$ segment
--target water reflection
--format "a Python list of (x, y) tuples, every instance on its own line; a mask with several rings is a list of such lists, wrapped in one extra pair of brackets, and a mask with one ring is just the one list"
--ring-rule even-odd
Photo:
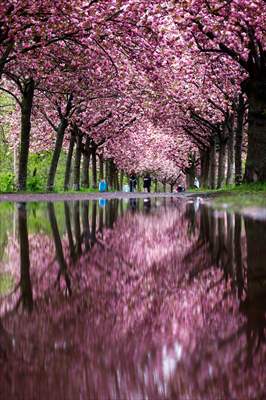
[(266, 225), (264, 221), (207, 207), (199, 199), (194, 202), (175, 199), (153, 199), (148, 201), (132, 199), (128, 202), (113, 199), (104, 206), (98, 202), (51, 203), (32, 206), (21, 204), (5, 214), (10, 220), (4, 235), (0, 235), (0, 283), (5, 278), (5, 285), (0, 284), (0, 398), (34, 399), (38, 398), (75, 399), (244, 399), (263, 398), (266, 393), (265, 383), (266, 337), (266, 290), (265, 245)]

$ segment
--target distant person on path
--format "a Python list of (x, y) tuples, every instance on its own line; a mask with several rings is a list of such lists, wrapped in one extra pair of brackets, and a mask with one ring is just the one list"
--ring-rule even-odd
[(99, 183), (99, 192), (106, 192), (107, 190), (107, 184), (105, 180), (103, 178)]
[(130, 176), (129, 182), (130, 188), (130, 192), (134, 192), (136, 188), (137, 183), (137, 179), (135, 174), (133, 172)]
[(194, 182), (194, 188), (199, 189), (200, 185), (199, 181), (197, 177), (195, 177)]
[(143, 185), (145, 193), (146, 192), (150, 192), (151, 186), (151, 178), (149, 174), (147, 174), (146, 176), (145, 174), (144, 181), (144, 185)]

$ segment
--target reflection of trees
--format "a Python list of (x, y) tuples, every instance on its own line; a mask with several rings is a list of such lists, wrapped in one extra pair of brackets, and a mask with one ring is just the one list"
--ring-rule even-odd
[[(248, 366), (252, 365), (254, 355), (258, 352), (261, 345), (266, 343), (266, 268), (265, 260), (266, 256), (266, 225), (265, 221), (259, 221), (236, 214), (223, 211), (218, 212), (204, 205), (200, 210), (199, 217), (200, 225), (198, 239), (187, 253), (184, 259), (185, 263), (190, 266), (190, 278), (194, 279), (204, 271), (208, 271), (218, 267), (222, 273), (222, 278), (215, 283), (216, 287), (223, 281), (228, 282), (227, 287), (223, 295), (223, 299), (228, 298), (236, 292), (239, 300), (240, 310), (245, 317), (245, 322), (234, 332), (232, 332), (220, 345), (229, 345), (237, 340), (245, 333), (246, 337), (246, 347), (241, 349), (235, 356), (238, 360), (243, 351), (246, 352), (246, 362)], [(212, 290), (214, 287), (212, 282), (208, 290)], [(197, 263), (200, 258), (206, 262)]]
[(55, 213), (54, 204), (52, 203), (48, 203), (48, 213), (54, 241), (56, 253), (56, 258), (58, 262), (59, 266), (59, 269), (56, 281), (57, 284), (60, 288), (60, 279), (62, 275), (64, 278), (68, 294), (71, 295), (72, 290), (71, 289), (71, 282), (67, 267), (67, 266), (64, 255), (62, 244), (58, 227)]
[(29, 311), (32, 311), (33, 307), (33, 302), (32, 287), (30, 275), (30, 265), (29, 244), (27, 222), (27, 212), (25, 203), (20, 203), (18, 210), (18, 228), (20, 247), (20, 282), (21, 296), (20, 300), (22, 303), (23, 307)]

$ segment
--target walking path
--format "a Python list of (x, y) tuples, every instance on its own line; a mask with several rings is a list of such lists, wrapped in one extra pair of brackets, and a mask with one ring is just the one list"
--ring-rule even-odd
[(133, 193), (117, 192), (109, 192), (105, 193), (65, 193), (61, 194), (53, 193), (37, 193), (33, 194), (27, 193), (22, 194), (17, 193), (5, 194), (0, 194), (0, 202), (28, 202), (45, 201), (43, 202), (52, 201), (60, 201), (83, 200), (97, 200), (102, 198), (107, 199), (112, 199), (116, 198), (118, 199), (141, 198), (168, 197), (184, 197), (191, 196), (191, 193), (172, 193), (168, 192), (164, 193), (147, 193), (137, 192)]

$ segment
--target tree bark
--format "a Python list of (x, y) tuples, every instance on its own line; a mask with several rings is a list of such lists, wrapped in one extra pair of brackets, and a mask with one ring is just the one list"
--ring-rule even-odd
[(20, 147), (19, 163), (18, 180), (18, 190), (22, 191), (26, 190), (27, 180), (27, 171), (29, 151), (30, 142), (31, 120), (31, 116), (32, 108), (34, 93), (34, 83), (33, 79), (30, 79), (25, 83), (22, 94), (21, 109), (21, 124)]
[(248, 149), (245, 174), (244, 181), (249, 182), (266, 181), (266, 112), (265, 114), (266, 106), (266, 86), (265, 75), (260, 81), (250, 80), (246, 85), (245, 91), (247, 93), (249, 105), (248, 124)]
[[(70, 95), (67, 102), (66, 111), (64, 115), (61, 115), (61, 121), (56, 131), (57, 133), (56, 141), (52, 159), (51, 162), (48, 176), (47, 185), (47, 191), (53, 191), (56, 172), (60, 155), (63, 143), (65, 132), (68, 125), (68, 122), (67, 118), (71, 110), (72, 106), (72, 101), (73, 97), (74, 96)], [(76, 136), (77, 132), (77, 127), (75, 125), (73, 132)]]
[(67, 157), (65, 170), (64, 185), (64, 189), (65, 191), (69, 190), (70, 179), (71, 171), (71, 166), (73, 153), (75, 141), (75, 135), (73, 134), (71, 134), (71, 138), (70, 139), (68, 152)]
[(229, 118), (229, 128), (228, 132), (229, 134), (227, 144), (227, 168), (226, 181), (226, 185), (229, 185), (233, 183), (234, 177), (234, 127), (234, 118), (233, 113)]
[(218, 174), (217, 185), (217, 189), (221, 188), (224, 184), (225, 182), (225, 170), (226, 152), (226, 142), (222, 139), (220, 143), (219, 157), (218, 166)]
[(47, 191), (53, 191), (56, 172), (60, 155), (63, 143), (65, 131), (68, 123), (66, 119), (63, 117), (59, 126), (58, 125), (56, 141), (52, 159), (51, 162), (48, 176), (47, 187)]
[(216, 146), (214, 142), (211, 146), (210, 157), (210, 162), (209, 181), (209, 188), (211, 189), (215, 189), (216, 185), (216, 169), (217, 165), (216, 160)]
[(210, 165), (210, 153), (209, 149), (202, 152), (201, 153), (201, 186), (205, 188), (206, 187), (208, 186), (208, 180)]
[(96, 149), (95, 147), (91, 149), (92, 161), (92, 185), (94, 189), (97, 189), (97, 164), (96, 153)]
[(158, 190), (158, 182), (156, 178), (154, 182), (154, 186), (155, 194)]
[(104, 162), (103, 157), (101, 154), (99, 157), (99, 170), (100, 180), (104, 179)]
[(245, 115), (244, 103), (244, 99), (242, 94), (240, 94), (238, 102), (237, 113), (237, 121), (235, 135), (235, 181), (236, 185), (239, 185), (242, 181), (242, 151), (243, 133), (244, 113)]
[(80, 171), (81, 159), (82, 139), (82, 135), (78, 134), (76, 138), (76, 149), (75, 154), (74, 173), (74, 178), (73, 189), (79, 191), (80, 189)]
[(84, 150), (85, 150), (85, 154), (83, 154), (82, 173), (82, 181), (81, 183), (83, 188), (89, 188), (89, 174), (90, 158), (91, 154), (90, 153), (90, 138), (87, 134), (86, 138)]

